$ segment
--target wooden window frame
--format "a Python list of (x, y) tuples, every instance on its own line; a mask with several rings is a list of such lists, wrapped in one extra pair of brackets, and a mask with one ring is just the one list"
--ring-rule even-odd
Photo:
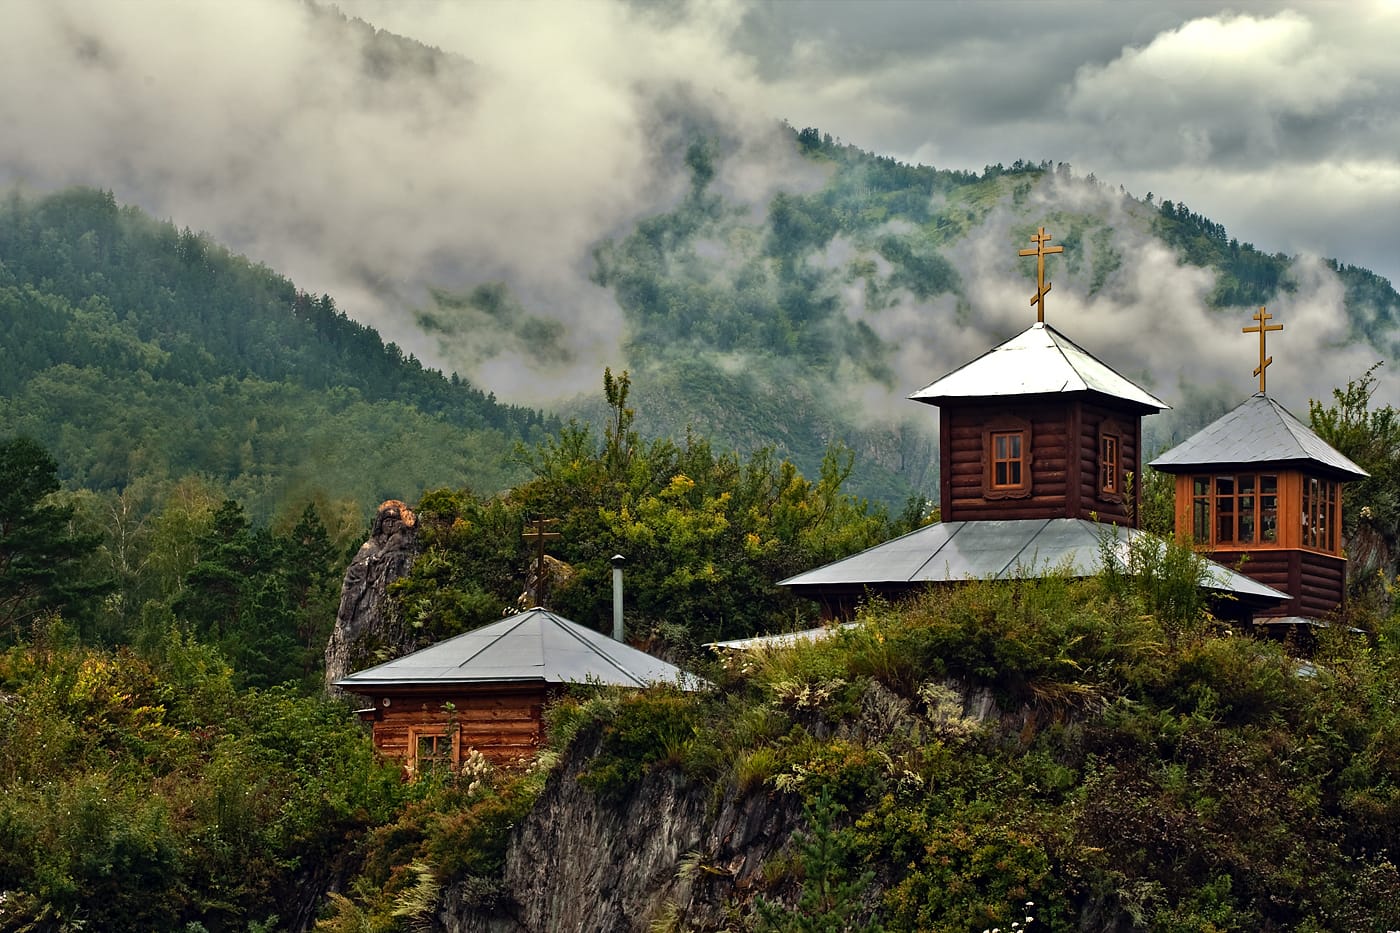
[(1332, 554), (1340, 553), (1339, 523), (1340, 519), (1340, 484), (1336, 481), (1305, 475), (1302, 479), (1302, 493), (1300, 506), (1301, 540), (1302, 546), (1307, 549)]
[[(1190, 522), (1190, 536), (1194, 542), (1214, 549), (1241, 550), (1286, 548), (1281, 520), (1285, 515), (1283, 474), (1276, 472), (1238, 471), (1240, 472), (1192, 474), (1185, 480), (1189, 503), (1183, 517)], [(1229, 515), (1231, 538), (1222, 541), (1221, 520)], [(1240, 540), (1247, 523), (1250, 540)], [(1265, 531), (1272, 529), (1272, 540), (1264, 539)], [(1222, 482), (1229, 484), (1229, 491), (1222, 492)], [(1272, 508), (1265, 508), (1265, 500), (1272, 500)], [(1266, 493), (1266, 485), (1273, 490)]]
[[(1126, 472), (1124, 468), (1123, 443), (1128, 434), (1124, 426), (1112, 420), (1106, 420), (1100, 423), (1098, 431), (1097, 484), (1099, 498), (1104, 501), (1122, 502), (1126, 486)], [(1112, 463), (1108, 462), (1109, 454), (1106, 444), (1113, 444)]]
[[(1030, 422), (1025, 419), (1007, 416), (993, 419), (983, 426), (983, 496), (987, 499), (1027, 498), (1032, 493), (1032, 435)], [(1002, 437), (1017, 437), (1020, 445), (1020, 457), (996, 459), (996, 440)], [(996, 465), (1000, 463), (1018, 464), (1020, 471), (1020, 482), (997, 484), (996, 479)]]
[(442, 724), (415, 726), (409, 728), (408, 756), (407, 769), (411, 775), (417, 776), (423, 772), (420, 765), (419, 742), (422, 738), (450, 739), (451, 746), (450, 757), (435, 756), (429, 760), (443, 762), (450, 772), (455, 772), (460, 764), (460, 729), (456, 724)]

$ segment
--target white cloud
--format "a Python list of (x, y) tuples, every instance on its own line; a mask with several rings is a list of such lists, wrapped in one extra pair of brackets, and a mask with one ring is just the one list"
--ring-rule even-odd
[(1195, 19), (1160, 35), (1144, 48), (1126, 48), (1120, 57), (1104, 66), (1087, 65), (1079, 70), (1066, 109), (1071, 117), (1113, 129), (1114, 145), (1126, 158), (1147, 160), (1152, 165), (1184, 160), (1200, 164), (1228, 146), (1254, 153), (1279, 149), (1282, 117), (1314, 117), (1372, 86), (1356, 70), (1343, 51), (1320, 41), (1312, 22), (1296, 12), (1284, 11), (1268, 18), (1224, 15)]

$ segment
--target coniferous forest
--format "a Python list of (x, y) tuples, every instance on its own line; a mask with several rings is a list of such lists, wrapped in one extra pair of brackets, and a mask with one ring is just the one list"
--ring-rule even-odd
[[(745, 880), (697, 851), (673, 872), (704, 897), (664, 900), (638, 928), (765, 930), (1389, 930), (1400, 915), (1400, 622), (1392, 598), (1400, 540), (1400, 421), (1365, 372), (1311, 408), (1312, 428), (1372, 474), (1346, 500), (1353, 578), (1347, 618), (1308, 649), (1252, 639), (1213, 620), (1198, 596), (1199, 560), (1176, 548), (1093, 578), (979, 585), (863, 609), (862, 625), (823, 642), (730, 660), (705, 642), (817, 625), (816, 609), (773, 583), (937, 519), (918, 487), (892, 469), (860, 488), (860, 452), (817, 430), (769, 438), (740, 378), (729, 382), (732, 436), (638, 427), (666, 423), (665, 401), (718, 373), (705, 358), (661, 372), (688, 347), (770, 346), (781, 357), (879, 371), (878, 341), (847, 320), (803, 256), (842, 230), (877, 237), (887, 285), (927, 295), (957, 289), (957, 271), (933, 246), (878, 233), (887, 212), (928, 208), (909, 192), (940, 186), (968, 217), (1055, 168), (1021, 163), (977, 173), (939, 173), (872, 158), (807, 130), (793, 136), (808, 158), (834, 165), (831, 184), (816, 196), (779, 195), (740, 272), (722, 282), (706, 277), (694, 244), (737, 222), (708, 193), (707, 149), (692, 147), (693, 191), (677, 208), (598, 248), (596, 276), (633, 320), (637, 372), (607, 371), (579, 421), (498, 401), (488, 389), (436, 371), (273, 271), (91, 189), (8, 197), (0, 208), (0, 930), (402, 930), (435, 928), (448, 891), (464, 909), (506, 916), (516, 896), (505, 880), (512, 838), (566, 773), (602, 807), (624, 808), (661, 781), (720, 809), (747, 800), (790, 816), (782, 846)], [(494, 620), (519, 597), (529, 556), (527, 519), (558, 518), (556, 554), (574, 573), (554, 597), (558, 612), (601, 631), (609, 625), (611, 554), (628, 555), (628, 631), (633, 642), (701, 674), (711, 687), (694, 695), (579, 688), (547, 711), (548, 748), (526, 769), (484, 767), (409, 783), (376, 756), (349, 706), (322, 696), (322, 660), (346, 566), (378, 501), (405, 497), (421, 519), (421, 554), (391, 597), (423, 645)], [(1152, 228), (1188, 261), (1224, 268), (1214, 299), (1227, 306), (1288, 278), (1287, 258), (1259, 253), (1185, 207), (1166, 202), (1152, 208)], [(1376, 346), (1393, 337), (1394, 290), (1366, 271), (1335, 264), (1351, 299), (1375, 311), (1354, 326)], [(1146, 475), (1144, 523), (1168, 533), (1167, 486)]]

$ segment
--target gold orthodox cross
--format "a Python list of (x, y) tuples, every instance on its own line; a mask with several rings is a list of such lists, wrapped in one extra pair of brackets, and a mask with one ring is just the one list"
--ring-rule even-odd
[(1044, 323), (1044, 297), (1051, 289), (1051, 284), (1045, 281), (1045, 255), (1063, 253), (1063, 246), (1046, 247), (1045, 244), (1053, 238), (1045, 233), (1045, 228), (1041, 226), (1037, 235), (1031, 235), (1030, 240), (1036, 244), (1036, 248), (1020, 250), (1019, 255), (1024, 257), (1033, 255), (1037, 256), (1037, 294), (1031, 299), (1030, 304), (1037, 307), (1037, 322)]
[(1259, 377), (1259, 392), (1265, 395), (1266, 378), (1265, 373), (1267, 368), (1273, 361), (1271, 356), (1266, 356), (1266, 336), (1268, 332), (1280, 331), (1284, 329), (1284, 324), (1267, 324), (1267, 321), (1272, 319), (1272, 315), (1267, 312), (1263, 305), (1258, 312), (1251, 317), (1258, 323), (1254, 326), (1241, 328), (1243, 333), (1259, 333), (1259, 365), (1252, 373)]
[(529, 524), (533, 525), (522, 533), (522, 537), (528, 541), (533, 541), (535, 545), (535, 573), (532, 579), (527, 575), (527, 585), (528, 601), (534, 605), (538, 605), (538, 588), (544, 579), (545, 569), (545, 542), (562, 538), (561, 532), (547, 530), (551, 526), (558, 525), (559, 519), (536, 518)]

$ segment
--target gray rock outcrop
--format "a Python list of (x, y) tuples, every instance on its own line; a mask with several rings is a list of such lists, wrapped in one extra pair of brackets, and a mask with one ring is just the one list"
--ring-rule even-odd
[(417, 647), (415, 633), (396, 613), (388, 593), (389, 585), (407, 574), (418, 551), (418, 525), (416, 516), (406, 504), (398, 500), (389, 500), (379, 505), (369, 538), (359, 550), (346, 571), (335, 627), (325, 652), (327, 690), (334, 695), (340, 692), (332, 684), (350, 673), (412, 651)]
[(553, 933), (557, 931), (596, 931), (600, 933), (645, 933), (668, 914), (683, 914), (688, 928), (717, 929), (725, 924), (724, 904), (760, 883), (764, 863), (789, 842), (794, 828), (801, 825), (801, 808), (796, 798), (757, 790), (743, 793), (732, 787), (717, 805), (709, 787), (686, 780), (675, 768), (647, 774), (625, 801), (605, 801), (577, 780), (590, 763), (597, 742), (581, 735), (567, 760), (556, 770), (532, 812), (514, 828), (508, 847), (501, 888), (488, 906), (480, 904), (479, 891), (469, 882), (446, 887), (433, 929), (450, 933)]

